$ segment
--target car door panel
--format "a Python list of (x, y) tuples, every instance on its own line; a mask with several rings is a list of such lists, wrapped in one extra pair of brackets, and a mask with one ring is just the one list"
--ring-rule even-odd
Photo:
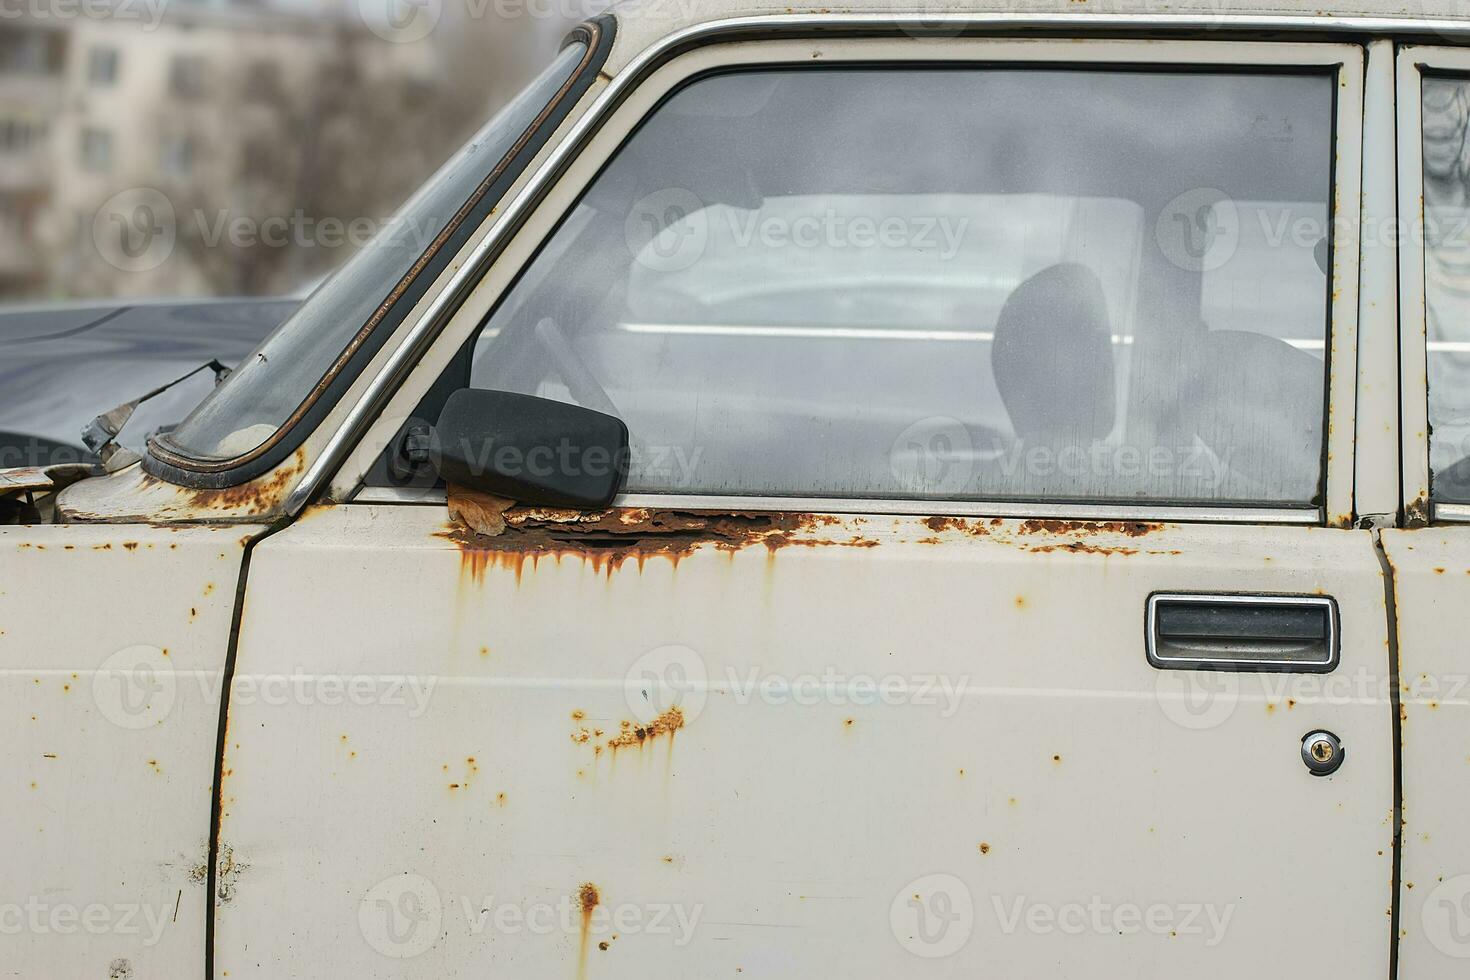
[[(318, 509), (255, 549), (239, 650), (222, 789), (222, 847), (251, 869), (218, 912), (216, 967), (232, 976), (480, 976), (502, 970), (529, 977), (834, 973), (880, 977), (932, 967), (936, 974), (1321, 975), (1379, 978), (1388, 967), (1393, 802), (1391, 725), (1383, 583), (1370, 532), (1003, 520), (764, 514), (710, 518), (625, 511), (595, 533), (526, 518), (500, 538), (474, 538), (437, 506), (347, 505)], [(1144, 604), (1155, 591), (1332, 595), (1341, 608), (1341, 666), (1331, 675), (1158, 672), (1145, 659)], [(1334, 731), (1350, 751), (1335, 775), (1314, 779), (1301, 762), (1301, 737), (1317, 727)], [(302, 674), (306, 695), (277, 703), (239, 695), (278, 675)], [(1301, 942), (1300, 910), (1327, 908), (1321, 942)]]

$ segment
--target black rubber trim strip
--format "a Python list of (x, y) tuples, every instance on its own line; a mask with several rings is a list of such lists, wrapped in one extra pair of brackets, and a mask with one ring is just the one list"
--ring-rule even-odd
[(1392, 732), (1393, 788), (1393, 820), (1389, 959), (1388, 980), (1395, 980), (1398, 976), (1400, 923), (1401, 911), (1403, 819), (1402, 713), (1400, 686), (1400, 651), (1395, 572), (1383, 546), (1380, 529), (1372, 530), (1374, 552), (1381, 566), (1385, 593), (1390, 704)]
[(215, 899), (218, 882), (219, 841), (222, 821), (223, 770), (225, 755), (231, 687), (236, 665), (249, 571), (254, 547), (290, 525), (289, 521), (281, 520), (244, 543), (220, 691), (220, 702), (212, 785), (207, 864), (204, 969), (205, 980), (213, 980), (216, 919)]
[[(188, 468), (188, 458), (150, 440), (141, 462), (144, 472), (172, 484), (199, 489), (221, 489), (246, 483), (270, 472), (295, 453), (328, 415), (448, 265), (463, 251), (464, 247), (546, 145), (598, 79), (615, 39), (615, 19), (605, 14), (572, 31), (571, 40), (597, 40), (590, 59), (534, 133), (504, 167), (433, 257), (403, 290), (387, 312), (304, 412), (292, 421), (285, 435), (269, 450), (238, 466), (215, 469), (210, 461), (200, 461), (200, 468)], [(159, 453), (170, 453), (178, 462), (166, 461)]]

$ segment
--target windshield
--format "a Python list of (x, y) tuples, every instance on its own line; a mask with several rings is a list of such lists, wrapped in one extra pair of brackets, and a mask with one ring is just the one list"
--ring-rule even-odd
[(585, 43), (568, 45), (552, 65), (484, 127), (415, 194), (365, 247), (310, 295), (301, 309), (244, 359), (233, 375), (164, 440), (164, 448), (189, 458), (205, 461), (234, 460), (262, 446), (300, 409), (319, 394), (319, 385), (350, 345), (366, 336), (365, 326), (410, 271), (573, 76), (589, 52)]

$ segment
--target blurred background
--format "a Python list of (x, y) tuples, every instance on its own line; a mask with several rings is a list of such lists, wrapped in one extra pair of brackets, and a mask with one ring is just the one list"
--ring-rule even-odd
[(552, 58), (569, 28), (605, 7), (603, 0), (0, 0), (0, 305), (30, 305), (89, 299), (302, 296), (361, 245), (424, 180)]

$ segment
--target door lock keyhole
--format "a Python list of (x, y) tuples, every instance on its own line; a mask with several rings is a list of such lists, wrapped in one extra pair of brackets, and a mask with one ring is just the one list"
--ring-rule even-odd
[(1327, 776), (1337, 771), (1344, 761), (1345, 751), (1336, 735), (1326, 731), (1315, 731), (1308, 734), (1303, 738), (1301, 752), (1303, 761), (1313, 776)]

